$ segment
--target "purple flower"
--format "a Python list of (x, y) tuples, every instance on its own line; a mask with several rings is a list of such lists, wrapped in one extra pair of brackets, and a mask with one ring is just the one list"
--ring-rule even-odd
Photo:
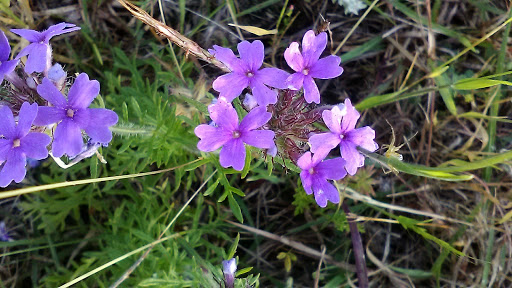
[(55, 157), (60, 157), (66, 154), (71, 157), (76, 155), (81, 152), (83, 145), (83, 141), (81, 130), (85, 130), (88, 135), (94, 142), (107, 143), (111, 141), (112, 137), (112, 133), (108, 127), (117, 123), (118, 117), (116, 113), (110, 110), (101, 108), (87, 108), (99, 93), (100, 89), (99, 81), (94, 80), (90, 80), (87, 74), (81, 73), (76, 79), (69, 91), (67, 100), (48, 78), (44, 78), (42, 82), (37, 88), (39, 95), (53, 105), (53, 107), (41, 106), (34, 123), (41, 126), (60, 122), (54, 132), (54, 140), (52, 146), (52, 152)]
[(375, 135), (375, 131), (371, 128), (367, 126), (361, 128), (355, 129), (355, 126), (360, 116), (357, 110), (352, 106), (351, 101), (347, 98), (344, 103), (334, 107), (330, 110), (323, 111), (322, 117), (330, 132), (317, 134), (310, 137), (309, 141), (312, 153), (327, 153), (339, 144), (342, 158), (346, 160), (345, 168), (350, 175), (354, 175), (359, 167), (364, 166), (364, 156), (357, 149), (357, 145), (372, 152), (376, 150), (378, 146), (374, 141)]
[(234, 286), (235, 273), (237, 269), (236, 261), (235, 258), (231, 258), (230, 260), (226, 260), (222, 261), (224, 278), (225, 278), (225, 284), (226, 288), (233, 288)]
[(328, 201), (335, 203), (339, 203), (340, 200), (338, 190), (330, 183), (326, 180), (339, 180), (346, 176), (347, 172), (342, 167), (345, 165), (346, 161), (341, 158), (338, 158), (322, 161), (327, 154), (325, 153), (316, 153), (312, 156), (311, 152), (307, 152), (298, 159), (297, 164), (302, 170), (300, 176), (303, 187), (308, 195), (314, 192), (315, 200), (320, 207), (326, 207)]
[(46, 158), (48, 154), (46, 146), (50, 144), (51, 140), (49, 136), (45, 134), (35, 132), (29, 133), (34, 119), (38, 111), (38, 107), (35, 103), (31, 105), (25, 101), (22, 106), (19, 112), (19, 119), (16, 126), (11, 110), (6, 106), (0, 107), (0, 135), (4, 135), (0, 140), (0, 163), (4, 162), (0, 172), (0, 187), (7, 187), (13, 180), (19, 184), (24, 178), (26, 174), (26, 158), (29, 157), (38, 160)]
[(231, 104), (220, 98), (217, 103), (208, 107), (211, 118), (216, 126), (202, 124), (196, 127), (194, 131), (197, 136), (202, 139), (197, 144), (198, 149), (204, 152), (210, 152), (222, 147), (220, 154), (220, 164), (226, 168), (230, 166), (239, 171), (243, 169), (245, 161), (246, 153), (244, 143), (258, 148), (267, 149), (274, 146), (274, 132), (269, 130), (255, 130), (268, 122), (271, 117), (271, 113), (267, 112), (265, 107), (261, 106), (255, 108), (249, 112), (239, 124), (237, 113)]
[(11, 48), (8, 42), (7, 38), (2, 30), (0, 30), (0, 84), (3, 80), (5, 75), (7, 75), (13, 72), (17, 65), (19, 61), (18, 59), (8, 61), (11, 50)]
[(313, 78), (326, 79), (334, 78), (340, 76), (343, 72), (343, 68), (339, 66), (341, 60), (339, 56), (332, 55), (319, 59), (327, 44), (327, 34), (322, 32), (316, 36), (312, 29), (306, 32), (302, 41), (302, 54), (299, 50), (299, 44), (296, 42), (291, 43), (289, 47), (285, 50), (284, 56), (287, 63), (296, 73), (289, 76), (286, 80), (287, 88), (294, 90), (298, 90), (304, 86), (304, 97), (308, 103), (314, 102), (320, 104), (320, 96), (318, 88)]
[(13, 240), (12, 239), (9, 235), (4, 221), (0, 221), (0, 241), (8, 242)]
[(238, 50), (240, 54), (240, 59), (236, 57), (231, 49), (226, 48), (214, 45), (213, 49), (209, 50), (217, 59), (225, 64), (232, 72), (218, 77), (213, 83), (213, 88), (220, 93), (220, 97), (224, 97), (230, 102), (241, 94), (244, 89), (249, 86), (252, 90), (252, 94), (256, 99), (258, 105), (262, 106), (277, 103), (277, 92), (271, 89), (266, 86), (282, 89), (286, 88), (285, 80), (290, 74), (277, 68), (264, 68), (259, 70), (262, 65), (264, 58), (264, 47), (262, 41), (256, 40), (251, 43), (247, 41), (243, 41), (238, 44)]
[(75, 27), (76, 25), (68, 23), (60, 23), (55, 25), (50, 26), (47, 30), (40, 32), (28, 29), (11, 29), (12, 32), (22, 37), (31, 42), (28, 46), (21, 50), (16, 59), (18, 59), (24, 56), (29, 55), (25, 65), (25, 72), (29, 74), (36, 72), (43, 72), (51, 67), (51, 48), (48, 41), (53, 37), (59, 35), (75, 31), (80, 30), (80, 27)]

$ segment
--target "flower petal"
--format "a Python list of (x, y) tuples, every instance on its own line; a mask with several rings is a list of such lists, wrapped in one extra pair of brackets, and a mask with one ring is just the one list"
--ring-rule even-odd
[(315, 166), (312, 163), (312, 156), (311, 152), (305, 152), (297, 161), (297, 166), (303, 170), (308, 170), (313, 166)]
[(83, 109), (88, 107), (91, 103), (98, 95), (100, 91), (100, 85), (98, 81), (94, 80), (89, 80), (87, 73), (80, 73), (77, 77), (69, 90), (68, 95), (68, 102), (69, 106), (75, 109)]
[(286, 79), (291, 75), (289, 73), (277, 68), (263, 68), (255, 73), (253, 81), (257, 80), (271, 87), (281, 89), (287, 89)]
[(37, 91), (39, 95), (50, 103), (54, 106), (60, 108), (66, 108), (67, 104), (66, 100), (62, 94), (49, 79), (45, 78), (44, 77), (41, 84), (37, 86)]
[(266, 111), (266, 107), (265, 107), (260, 106), (255, 108), (244, 117), (240, 124), (239, 128), (242, 133), (242, 134), (251, 130), (257, 129), (265, 124), (271, 119), (272, 115), (271, 113)]
[[(30, 74), (34, 72), (42, 72), (46, 69), (47, 63), (51, 54), (51, 49), (48, 44), (40, 43), (33, 43), (28, 46), (32, 46), (25, 65), (25, 69), (24, 69), (27, 74)], [(25, 49), (29, 47), (27, 46)]]
[(311, 152), (316, 153), (325, 153), (325, 150), (327, 150), (327, 154), (340, 143), (341, 140), (339, 136), (336, 134), (331, 133), (327, 132), (328, 133), (313, 134), (309, 139), (309, 143), (311, 148)]
[(273, 131), (269, 130), (256, 130), (252, 131), (248, 131), (243, 133), (241, 138), (243, 142), (247, 144), (258, 148), (265, 149), (269, 149), (275, 146), (274, 139), (275, 134)]
[(316, 178), (313, 184), (313, 189), (315, 197), (315, 200), (319, 206), (323, 208), (327, 206), (327, 201), (329, 201), (336, 204), (339, 203), (340, 198), (339, 197), (339, 193), (337, 189), (329, 182), (322, 178)]
[(289, 47), (285, 50), (284, 56), (287, 63), (294, 71), (298, 72), (302, 72), (302, 71), (304, 67), (304, 60), (302, 55), (300, 52), (299, 47), (299, 43), (295, 42), (292, 42)]
[(343, 117), (343, 118), (341, 122), (341, 131), (342, 133), (346, 133), (354, 129), (358, 120), (360, 116), (360, 114), (359, 113), (351, 103), (350, 99), (347, 98), (345, 101), (345, 105), (346, 113)]
[(34, 132), (25, 136), (20, 142), (20, 149), (30, 158), (37, 160), (45, 159), (48, 155), (48, 151), (46, 147), (51, 143), (51, 139), (47, 134)]
[(16, 128), (15, 123), (12, 112), (10, 108), (6, 106), (1, 106), (0, 109), (0, 135), (2, 135), (6, 138), (10, 139), (14, 139), (17, 135), (16, 134)]
[(0, 30), (0, 62), (2, 63), (7, 60), (9, 59), (10, 51), (11, 53), (11, 48), (10, 46), (7, 38), (3, 31)]
[(18, 138), (21, 138), (27, 135), (38, 112), (38, 106), (36, 103), (32, 104), (32, 105), (27, 102), (24, 102), (19, 112), (18, 123), (16, 129), (16, 133)]
[(339, 135), (341, 134), (341, 121), (346, 112), (345, 106), (342, 104), (339, 105), (334, 107), (330, 110), (324, 110), (322, 113), (322, 117), (324, 122), (331, 132), (332, 132)]
[(232, 166), (236, 170), (241, 171), (244, 167), (245, 162), (246, 152), (243, 141), (239, 138), (233, 139), (225, 144), (221, 150), (220, 154), (220, 158), (219, 158), (221, 166), (225, 168)]
[(80, 128), (75, 122), (68, 118), (65, 119), (59, 124), (57, 126), (54, 133), (54, 140), (52, 146), (52, 152), (55, 157), (62, 157), (65, 153), (70, 157), (76, 156), (77, 154), (81, 152), (83, 144), (83, 140)]
[(194, 129), (194, 132), (201, 140), (198, 142), (197, 147), (200, 151), (207, 152), (214, 151), (223, 146), (224, 144), (232, 139), (232, 133), (223, 129), (204, 124), (201, 124)]
[(312, 77), (322, 79), (329, 79), (334, 78), (339, 76), (344, 72), (343, 68), (339, 66), (341, 61), (340, 57), (334, 55), (330, 55), (317, 61), (317, 62), (313, 64), (309, 71), (309, 75)]
[(365, 126), (365, 127), (360, 128), (349, 131), (345, 136), (346, 141), (350, 141), (356, 145), (361, 147), (371, 152), (373, 152), (378, 149), (378, 145), (374, 142), (375, 135), (375, 131), (371, 128), (369, 126)]
[(315, 32), (312, 30), (308, 30), (305, 34), (302, 41), (302, 46), (304, 61), (304, 66), (311, 67), (319, 58), (322, 53), (325, 49), (327, 44), (327, 35), (324, 31), (315, 36)]
[(17, 183), (19, 183), (25, 178), (26, 172), (25, 166), (26, 162), (26, 158), (20, 149), (12, 149), (9, 153), (6, 161), (3, 168), (0, 172), (0, 187), (7, 187), (13, 180)]
[(43, 41), (44, 37), (41, 32), (36, 31), (28, 29), (11, 29), (10, 31), (24, 38), (30, 42), (32, 43), (39, 42)]
[(238, 128), (238, 115), (236, 111), (230, 103), (220, 100), (215, 104), (209, 105), (208, 109), (210, 117), (218, 126), (227, 131), (232, 132)]
[(6, 61), (1, 63), (0, 66), (0, 83), (2, 82), (5, 76), (6, 75), (14, 71), (19, 62), (19, 59), (14, 59), (16, 60)]
[(88, 111), (87, 116), (88, 123), (86, 127), (80, 125), (94, 142), (98, 142), (104, 144), (109, 143), (112, 139), (112, 133), (108, 127), (112, 126), (117, 123), (118, 119), (117, 114), (113, 111), (108, 109), (100, 108), (90, 108), (88, 109), (78, 110), (75, 115), (74, 119), (78, 122), (79, 119), (83, 121), (80, 117), (81, 111)]
[(235, 98), (239, 96), (242, 92), (248, 85), (249, 81), (246, 75), (235, 72), (233, 72), (218, 77), (213, 83), (213, 89), (219, 92), (221, 96), (226, 98), (230, 102)]
[(275, 104), (277, 101), (277, 91), (275, 91), (269, 88), (262, 83), (254, 83), (251, 87), (253, 96), (255, 97), (257, 102), (259, 106), (265, 107), (270, 104)]
[(313, 178), (311, 174), (310, 174), (308, 170), (303, 170), (302, 172), (301, 170), (300, 176), (302, 184), (303, 187), (306, 193), (306, 194), (310, 195), (313, 192), (311, 188), (313, 182)]
[(302, 88), (305, 76), (303, 73), (299, 72), (292, 74), (286, 79), (285, 83), (287, 88), (293, 90), (298, 90), (301, 88)]
[(349, 141), (343, 141), (340, 143), (340, 147), (341, 157), (346, 161), (345, 168), (347, 170), (348, 174), (353, 175), (357, 172), (357, 168), (363, 166), (364, 164), (364, 156), (357, 151), (356, 146), (355, 144)]
[(75, 24), (67, 23), (63, 22), (63, 23), (56, 24), (51, 26), (46, 30), (41, 33), (44, 35), (44, 40), (47, 44), (51, 38), (55, 36), (76, 31), (82, 29), (79, 27), (75, 27), (76, 25)]
[(11, 149), (13, 145), (13, 141), (9, 139), (4, 139), (0, 138), (0, 162), (2, 162), (6, 160), (9, 152)]
[(312, 77), (308, 75), (304, 77), (304, 96), (307, 103), (311, 103), (313, 102), (319, 104), (320, 102), (320, 96), (318, 88)]
[(345, 177), (347, 173), (345, 169), (343, 167), (345, 166), (346, 162), (346, 161), (341, 158), (338, 158), (340, 157), (332, 159), (326, 160), (320, 163), (315, 167), (315, 171), (323, 176), (323, 178), (329, 179), (332, 180), (339, 180)]
[(213, 49), (208, 50), (215, 58), (225, 64), (231, 71), (235, 71), (240, 73), (244, 73), (247, 71), (244, 71), (245, 66), (241, 60), (236, 57), (231, 49), (215, 45), (214, 44)]
[(44, 126), (59, 122), (67, 117), (65, 109), (55, 107), (39, 106), (38, 108), (38, 112), (33, 124), (37, 126)]
[(247, 65), (250, 71), (254, 72), (258, 70), (262, 66), (264, 58), (264, 46), (262, 42), (258, 40), (256, 40), (251, 43), (247, 41), (243, 41), (238, 44), (237, 48), (240, 55), (240, 59)]

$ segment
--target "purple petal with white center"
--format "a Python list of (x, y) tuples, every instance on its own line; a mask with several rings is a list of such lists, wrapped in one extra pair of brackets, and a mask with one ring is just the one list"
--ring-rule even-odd
[(41, 84), (37, 86), (37, 91), (40, 96), (49, 102), (54, 106), (60, 108), (64, 108), (67, 106), (67, 102), (63, 95), (62, 94), (49, 79), (45, 78), (44, 78)]
[(322, 119), (323, 117), (324, 122), (331, 132), (335, 133), (336, 134), (341, 134), (341, 121), (343, 117), (346, 113), (346, 110), (343, 104), (341, 104), (341, 109), (339, 105), (334, 107), (330, 110), (324, 110), (322, 114)]
[(52, 107), (43, 106), (39, 106), (38, 108), (38, 112), (36, 117), (34, 120), (33, 124), (37, 126), (44, 126), (59, 122), (67, 117), (66, 114), (66, 110), (62, 108)]
[(369, 126), (365, 126), (365, 127), (360, 128), (349, 131), (345, 136), (346, 141), (350, 141), (356, 145), (361, 147), (371, 152), (373, 152), (378, 149), (378, 145), (374, 142), (375, 135), (375, 131), (371, 128)]
[(315, 200), (320, 207), (325, 208), (327, 205), (327, 201), (334, 203), (339, 203), (340, 198), (339, 197), (339, 193), (335, 187), (323, 178), (316, 178), (313, 184), (313, 189), (315, 197)]
[(303, 170), (302, 172), (301, 170), (300, 176), (302, 184), (303, 187), (306, 193), (307, 194), (309, 195), (313, 193), (312, 189), (313, 177), (309, 172), (308, 170)]
[(351, 142), (347, 141), (342, 141), (340, 144), (340, 150), (342, 158), (346, 161), (345, 169), (347, 170), (348, 174), (353, 175), (357, 172), (357, 168), (360, 167), (364, 166), (364, 156), (357, 151), (355, 144)]
[(309, 139), (309, 143), (311, 148), (311, 152), (316, 153), (325, 153), (325, 150), (327, 150), (329, 154), (329, 152), (339, 144), (341, 140), (339, 136), (335, 134), (327, 132), (328, 133), (323, 133), (312, 135)]
[(224, 75), (219, 76), (213, 83), (213, 89), (219, 92), (221, 96), (225, 97), (230, 103), (234, 98), (239, 96), (242, 92), (249, 84), (249, 79), (245, 74), (241, 74), (236, 72), (232, 72)]
[(299, 48), (299, 44), (296, 42), (292, 42), (289, 47), (285, 50), (284, 56), (287, 63), (293, 70), (297, 72), (301, 72), (304, 68), (304, 60), (302, 55), (300, 52)]
[(245, 162), (246, 152), (243, 141), (239, 138), (230, 140), (225, 144), (221, 150), (219, 159), (221, 165), (225, 168), (232, 166), (236, 170), (240, 171), (243, 169)]
[(339, 66), (341, 61), (340, 57), (334, 55), (330, 55), (317, 61), (317, 62), (313, 64), (309, 71), (309, 75), (312, 77), (322, 79), (329, 79), (334, 78), (340, 76), (343, 72), (343, 67)]
[(95, 142), (104, 143), (102, 144), (109, 143), (112, 139), (112, 133), (108, 127), (113, 125), (117, 123), (118, 117), (116, 113), (110, 110), (102, 108), (90, 108), (76, 111), (75, 118), (78, 123), (80, 115), (83, 111), (87, 111), (87, 117), (89, 121), (85, 127), (80, 125), (80, 127), (84, 129), (88, 136)]
[(255, 97), (257, 102), (259, 106), (265, 107), (270, 104), (275, 104), (277, 101), (277, 91), (275, 91), (269, 88), (263, 84), (259, 82), (256, 82), (250, 86), (252, 91), (253, 96)]
[(341, 123), (341, 129), (342, 133), (346, 133), (349, 131), (354, 129), (358, 120), (360, 116), (360, 114), (359, 113), (351, 103), (351, 101), (347, 98), (345, 101), (346, 114), (345, 114)]
[(44, 40), (44, 35), (40, 32), (28, 29), (11, 29), (10, 31), (24, 38), (29, 41), (29, 42), (34, 43), (40, 42)]
[(36, 103), (32, 104), (32, 105), (27, 102), (24, 102), (19, 112), (18, 123), (16, 127), (16, 132), (17, 138), (21, 138), (28, 134), (28, 133), (37, 114), (38, 110), (38, 106)]
[(100, 85), (98, 81), (94, 80), (89, 80), (87, 73), (80, 73), (77, 77), (73, 84), (69, 90), (68, 95), (68, 105), (76, 109), (82, 109), (87, 108), (98, 95), (100, 91)]
[(52, 152), (55, 157), (62, 157), (65, 153), (70, 157), (75, 156), (82, 151), (83, 141), (81, 131), (78, 125), (70, 119), (65, 119), (56, 127), (54, 134), (54, 140), (52, 146)]
[(208, 50), (211, 54), (215, 56), (215, 58), (223, 63), (232, 71), (238, 72), (241, 73), (245, 73), (244, 68), (246, 67), (245, 66), (241, 60), (236, 57), (231, 49), (215, 45), (214, 44), (213, 49)]
[(240, 58), (248, 67), (250, 71), (254, 72), (262, 66), (264, 58), (264, 46), (262, 42), (258, 40), (256, 40), (251, 43), (247, 41), (243, 41), (238, 44), (237, 48), (240, 54)]
[(2, 162), (6, 160), (9, 152), (11, 149), (13, 145), (13, 141), (10, 139), (1, 139), (0, 137), (0, 162)]
[(325, 49), (327, 44), (327, 35), (324, 31), (315, 36), (315, 32), (312, 30), (308, 30), (304, 36), (302, 42), (302, 47), (304, 59), (304, 66), (309, 66), (314, 64), (319, 58), (322, 53)]
[(227, 131), (221, 128), (209, 126), (211, 125), (201, 124), (194, 129), (194, 132), (201, 140), (198, 142), (197, 147), (200, 151), (207, 152), (214, 151), (221, 147), (233, 138), (232, 131)]
[(24, 178), (26, 174), (25, 164), (26, 158), (24, 154), (18, 149), (11, 149), (7, 157), (7, 159), (0, 173), (0, 187), (7, 187), (13, 180), (17, 183), (20, 183)]
[(318, 164), (315, 168), (315, 170), (325, 178), (327, 179), (334, 180), (339, 180), (345, 177), (347, 173), (345, 169), (343, 167), (345, 166), (346, 162), (346, 161), (341, 158), (340, 157), (332, 159), (326, 160)]
[(275, 146), (274, 139), (275, 134), (273, 131), (267, 130), (255, 130), (253, 131), (249, 131), (242, 133), (242, 141), (247, 144), (258, 148), (265, 149), (269, 149)]
[(255, 108), (244, 117), (240, 124), (239, 128), (241, 132), (245, 132), (248, 131), (253, 130), (262, 126), (268, 122), (271, 119), (272, 115), (271, 113), (266, 111), (266, 107), (262, 107), (260, 106)]
[(13, 139), (17, 136), (16, 134), (16, 130), (15, 123), (12, 112), (9, 107), (5, 106), (1, 106), (0, 109), (0, 135), (2, 135), (6, 138), (9, 139)]
[(263, 83), (271, 87), (281, 89), (287, 89), (286, 79), (291, 75), (289, 73), (277, 68), (263, 68), (263, 69), (256, 71), (254, 76), (253, 81), (258, 81)]
[[(24, 69), (27, 74), (30, 74), (34, 72), (41, 72), (45, 70), (47, 62), (47, 58), (51, 55), (51, 49), (48, 44), (40, 43), (33, 43), (28, 46), (25, 49), (32, 45), (27, 60), (25, 64), (25, 69)], [(17, 58), (21, 56), (18, 54)]]
[(45, 159), (48, 155), (48, 151), (46, 147), (51, 143), (51, 139), (47, 134), (34, 132), (30, 133), (20, 140), (20, 149), (24, 152), (27, 157), (37, 160)]
[(311, 152), (307, 152), (301, 156), (297, 161), (297, 166), (303, 170), (308, 170), (315, 165), (312, 162)]
[(220, 100), (215, 104), (209, 105), (208, 109), (211, 119), (220, 127), (228, 131), (232, 132), (238, 128), (238, 115), (236, 111), (230, 103)]
[(317, 86), (314, 80), (311, 76), (308, 75), (304, 77), (304, 84), (303, 82), (304, 88), (304, 96), (307, 103), (311, 103), (313, 102), (319, 104), (320, 102), (320, 94)]
[(0, 61), (1, 62), (0, 67), (0, 82), (2, 82), (4, 78), (4, 76), (14, 71), (19, 62), (19, 58), (15, 60), (8, 61), (2, 62)]
[(305, 76), (302, 72), (298, 72), (293, 74), (292, 74), (286, 79), (285, 84), (286, 85), (288, 89), (294, 90), (298, 90), (301, 88), (302, 88), (304, 82)]
[(75, 24), (65, 23), (61, 23), (54, 25), (51, 26), (46, 30), (41, 33), (44, 35), (44, 40), (47, 44), (51, 38), (55, 36), (76, 31), (82, 29), (79, 27), (75, 27), (76, 25)]
[(9, 57), (11, 50), (8, 40), (3, 31), (0, 30), (0, 63), (2, 63), (7, 60), (9, 59)]

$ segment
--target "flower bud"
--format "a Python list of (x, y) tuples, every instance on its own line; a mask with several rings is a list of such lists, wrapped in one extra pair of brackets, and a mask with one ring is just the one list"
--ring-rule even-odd
[(60, 64), (56, 63), (49, 69), (48, 73), (48, 77), (54, 84), (59, 90), (62, 90), (64, 86), (67, 75), (67, 73), (65, 72)]
[(235, 273), (237, 269), (236, 262), (235, 258), (233, 258), (229, 260), (222, 261), (224, 278), (226, 288), (234, 288), (234, 285)]

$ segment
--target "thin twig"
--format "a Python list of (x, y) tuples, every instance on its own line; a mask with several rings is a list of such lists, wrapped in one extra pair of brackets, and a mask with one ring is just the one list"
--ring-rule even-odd
[(358, 279), (360, 288), (365, 288), (369, 287), (368, 276), (366, 265), (365, 254), (364, 249), (359, 231), (357, 227), (357, 223), (355, 222), (347, 205), (344, 201), (341, 206), (346, 215), (350, 230), (356, 265)]

